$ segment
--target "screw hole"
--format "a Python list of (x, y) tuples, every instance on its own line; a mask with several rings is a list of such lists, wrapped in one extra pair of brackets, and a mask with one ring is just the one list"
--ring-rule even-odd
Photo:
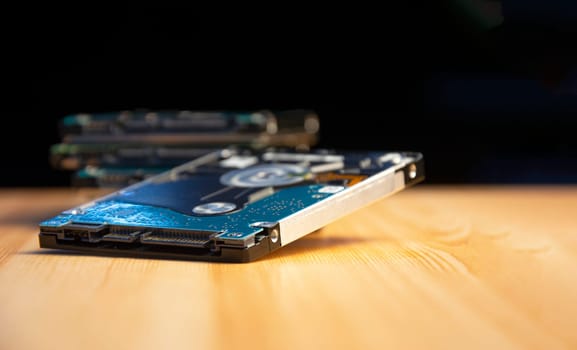
[(412, 179), (416, 178), (417, 174), (417, 168), (415, 164), (414, 163), (409, 165), (409, 172), (408, 174), (410, 179)]
[(279, 239), (279, 230), (275, 228), (276, 229), (271, 230), (270, 235), (270, 239), (272, 243), (277, 243), (277, 242)]

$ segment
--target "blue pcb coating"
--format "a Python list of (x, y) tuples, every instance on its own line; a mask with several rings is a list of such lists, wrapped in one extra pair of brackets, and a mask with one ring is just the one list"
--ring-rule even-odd
[[(243, 240), (261, 231), (259, 227), (251, 227), (250, 224), (258, 222), (276, 222), (289, 215), (299, 211), (334, 194), (333, 192), (319, 192), (323, 185), (314, 184), (306, 186), (298, 186), (286, 188), (258, 201), (249, 204), (243, 209), (228, 214), (209, 216), (190, 216), (166, 208), (136, 204), (115, 200), (96, 201), (94, 205), (84, 209), (77, 214), (73, 214), (69, 211), (42, 222), (40, 226), (57, 228), (70, 223), (121, 225), (136, 227), (162, 228), (221, 232), (229, 239)], [(235, 232), (234, 236), (226, 235)]]

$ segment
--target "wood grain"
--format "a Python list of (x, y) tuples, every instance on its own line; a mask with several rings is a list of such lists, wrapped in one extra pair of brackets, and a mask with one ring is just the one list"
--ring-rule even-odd
[(68, 189), (0, 189), (0, 350), (39, 349), (320, 349), (577, 349), (577, 186), (431, 186), (422, 184), (349, 215), (259, 261), (247, 264), (231, 264), (86, 256), (38, 249), (36, 225), (40, 220), (99, 194)]

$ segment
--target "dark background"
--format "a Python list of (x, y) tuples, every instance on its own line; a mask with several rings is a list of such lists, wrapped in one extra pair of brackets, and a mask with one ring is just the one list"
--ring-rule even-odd
[[(70, 176), (49, 167), (49, 145), (59, 142), (57, 121), (65, 115), (81, 112), (103, 112), (139, 108), (157, 109), (234, 110), (308, 108), (316, 110), (321, 120), (320, 148), (419, 150), (425, 153), (428, 183), (577, 183), (577, 109), (576, 72), (577, 15), (571, 1), (452, 1), (386, 3), (383, 8), (354, 9), (332, 4), (316, 10), (306, 7), (251, 8), (135, 7), (127, 9), (23, 8), (6, 11), (3, 27), (2, 162), (0, 186), (67, 186)], [(497, 12), (482, 10), (494, 5), (503, 5)]]

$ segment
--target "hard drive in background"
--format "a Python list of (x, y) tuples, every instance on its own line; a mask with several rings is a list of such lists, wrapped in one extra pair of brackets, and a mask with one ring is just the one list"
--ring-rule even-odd
[(108, 113), (75, 114), (64, 117), (60, 124), (60, 132), (63, 143), (72, 144), (121, 144), (144, 145), (203, 145), (223, 146), (232, 144), (258, 147), (267, 146), (283, 146), (301, 148), (307, 148), (317, 143), (319, 124), (319, 117), (313, 110), (295, 109), (296, 110), (273, 111), (266, 110), (242, 112), (224, 111), (151, 110), (124, 111)]
[(310, 233), (343, 216), (422, 181), (424, 177), (423, 157), (419, 152), (375, 151), (296, 150), (292, 148), (274, 148), (260, 149), (236, 147), (225, 147), (205, 155), (75, 208), (71, 208), (40, 223), (39, 243), (42, 248), (64, 249), (102, 255), (232, 262), (246, 262), (258, 259)]
[(118, 167), (86, 166), (74, 172), (71, 181), (71, 185), (76, 188), (95, 187), (114, 189), (125, 187), (144, 180), (150, 177), (169, 170), (167, 167)]
[(226, 111), (147, 110), (124, 111), (105, 113), (80, 113), (67, 116), (60, 121), (61, 142), (50, 147), (50, 161), (54, 169), (71, 172), (71, 185), (78, 187), (122, 187), (144, 179), (208, 153), (229, 146), (237, 146), (259, 149), (270, 147), (287, 147), (306, 151), (318, 143), (319, 129), (319, 117), (314, 111), (303, 109), (274, 111), (266, 110), (240, 112)]

